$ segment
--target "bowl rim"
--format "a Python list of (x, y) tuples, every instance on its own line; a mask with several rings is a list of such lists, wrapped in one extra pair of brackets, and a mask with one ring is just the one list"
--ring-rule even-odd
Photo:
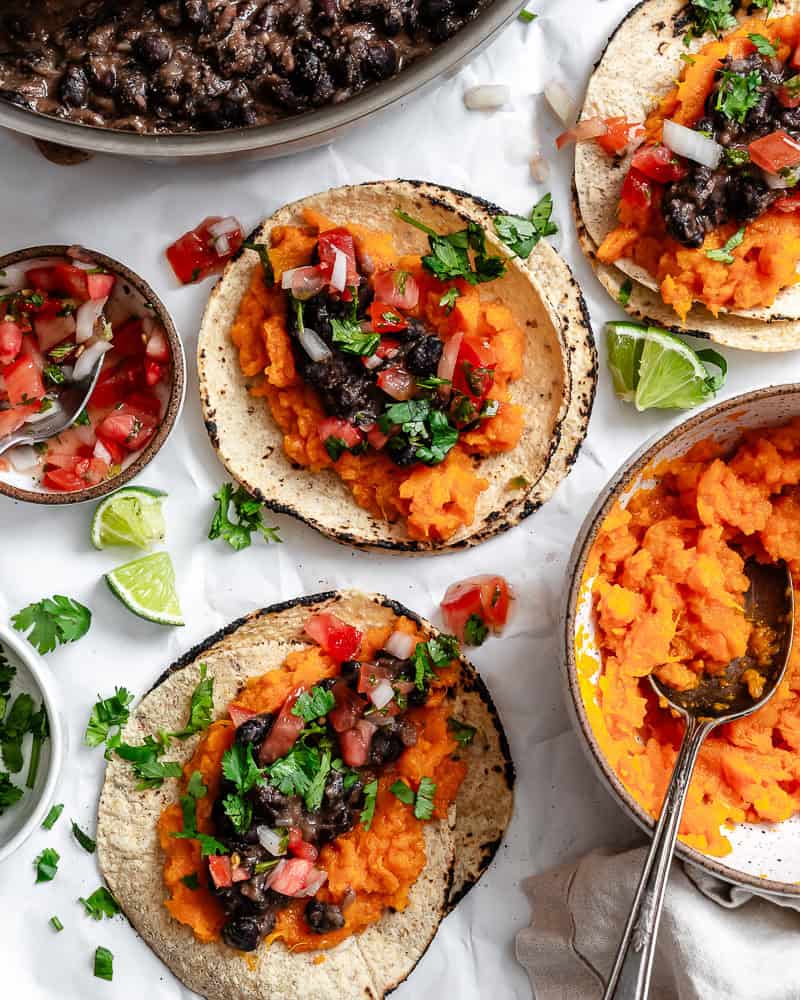
[(279, 120), (275, 123), (227, 130), (169, 134), (135, 133), (67, 121), (0, 100), (0, 126), (35, 138), (97, 153), (105, 153), (158, 160), (177, 157), (227, 156), (258, 151), (272, 151), (274, 155), (285, 155), (302, 146), (319, 145), (334, 138), (341, 129), (355, 125), (368, 116), (385, 109), (425, 86), (489, 42), (518, 14), (528, 0), (494, 0), (451, 38), (437, 45), (433, 51), (387, 80), (375, 84), (356, 96), (343, 102)]
[[(579, 686), (575, 656), (575, 630), (582, 580), (589, 552), (601, 525), (620, 493), (651, 462), (655, 450), (660, 450), (688, 431), (696, 429), (709, 420), (766, 398), (800, 394), (800, 382), (770, 386), (740, 394), (706, 408), (687, 419), (679, 418), (667, 432), (652, 435), (624, 461), (604, 486), (586, 516), (574, 543), (567, 569), (567, 588), (562, 607), (561, 635), (562, 651), (562, 679), (568, 711), (582, 747), (595, 771), (625, 813), (649, 836), (654, 832), (656, 822), (629, 793), (601, 750), (587, 717)], [(800, 898), (800, 885), (754, 876), (730, 867), (678, 840), (675, 854), (682, 860), (722, 880), (752, 890), (755, 894)]]
[(40, 793), (38, 802), (24, 824), (10, 840), (0, 844), (0, 863), (10, 857), (29, 837), (41, 823), (53, 800), (65, 758), (65, 731), (57, 703), (56, 683), (48, 665), (27, 640), (7, 626), (0, 624), (0, 644), (5, 645), (25, 664), (41, 694), (48, 715), (50, 751), (48, 774)]
[[(142, 472), (162, 448), (178, 420), (185, 400), (187, 375), (185, 353), (181, 337), (166, 306), (147, 281), (127, 265), (100, 251), (80, 247), (107, 270), (133, 287), (149, 303), (166, 333), (172, 360), (172, 383), (164, 417), (152, 439), (129, 466), (112, 478), (85, 489), (69, 493), (47, 492), (20, 487), (0, 481), (0, 494), (15, 500), (51, 506), (64, 506), (98, 500), (121, 488)], [(55, 244), (25, 247), (0, 256), (0, 270), (26, 260), (50, 257), (69, 257), (68, 252), (75, 244)]]

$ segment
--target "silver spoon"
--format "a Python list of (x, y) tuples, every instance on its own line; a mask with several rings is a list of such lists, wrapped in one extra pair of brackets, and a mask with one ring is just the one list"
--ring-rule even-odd
[(63, 388), (59, 394), (60, 408), (53, 413), (51, 417), (46, 417), (32, 424), (26, 424), (17, 432), (0, 440), (0, 456), (13, 447), (24, 445), (32, 445), (43, 442), (60, 434), (73, 425), (85, 408), (102, 370), (105, 355), (101, 355), (88, 375), (82, 379)]
[[(686, 720), (686, 729), (640, 881), (603, 1000), (644, 1000), (648, 994), (660, 918), (668, 876), (686, 796), (699, 751), (708, 734), (719, 725), (746, 717), (761, 708), (775, 693), (786, 671), (793, 636), (794, 600), (791, 576), (785, 564), (763, 565), (750, 558), (743, 568), (751, 583), (745, 598), (745, 613), (750, 620), (766, 624), (776, 631), (776, 649), (768, 668), (759, 667), (750, 654), (731, 662), (723, 675), (704, 678), (698, 687), (686, 692), (674, 691), (650, 675), (650, 681), (656, 693)], [(755, 668), (765, 677), (761, 696), (753, 699), (742, 676), (747, 668)]]

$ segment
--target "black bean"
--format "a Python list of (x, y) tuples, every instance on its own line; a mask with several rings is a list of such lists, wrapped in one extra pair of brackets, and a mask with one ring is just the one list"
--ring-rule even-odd
[(148, 67), (155, 68), (162, 65), (171, 59), (173, 50), (169, 40), (162, 34), (158, 32), (149, 32), (139, 36), (134, 43), (134, 51), (137, 57)]
[(387, 40), (374, 40), (368, 44), (365, 62), (369, 74), (376, 79), (381, 80), (390, 77), (397, 71), (398, 63), (397, 51), (393, 43)]
[(184, 16), (187, 22), (197, 27), (205, 27), (209, 20), (209, 12), (207, 0), (184, 0)]
[(345, 921), (341, 908), (334, 904), (326, 904), (312, 898), (306, 906), (305, 917), (310, 929), (315, 933), (322, 934), (344, 927)]
[(435, 375), (443, 352), (443, 342), (436, 336), (426, 336), (416, 341), (405, 356), (405, 366), (412, 374), (422, 376)]
[(350, 687), (355, 688), (358, 686), (360, 675), (360, 662), (355, 660), (347, 660), (342, 663), (340, 668), (341, 676), (347, 683)]
[(268, 734), (274, 721), (274, 715), (270, 713), (262, 713), (246, 720), (237, 727), (235, 741), (238, 745), (245, 747), (249, 744), (254, 745), (260, 745)]
[(370, 753), (370, 763), (375, 766), (380, 766), (398, 760), (405, 748), (404, 744), (397, 732), (387, 727), (382, 727), (375, 734), (372, 741)]
[(434, 26), (439, 22), (454, 12), (455, 7), (454, 0), (422, 0), (419, 6), (419, 15), (421, 20), (425, 25)]
[(275, 924), (275, 914), (271, 913), (271, 926), (260, 917), (244, 915), (231, 917), (223, 927), (222, 932), (222, 938), (229, 945), (237, 950), (249, 952), (256, 949), (261, 939), (262, 935), (269, 932)]
[(76, 65), (69, 65), (66, 70), (59, 85), (59, 99), (65, 106), (73, 108), (81, 108), (87, 105), (89, 91), (87, 78), (82, 68)]
[(443, 42), (451, 37), (462, 27), (463, 21), (455, 16), (447, 16), (442, 18), (433, 24), (430, 29), (430, 36), (431, 40), (437, 43)]
[(148, 81), (144, 74), (137, 70), (129, 70), (119, 80), (117, 88), (117, 95), (122, 108), (129, 113), (140, 114), (146, 113), (148, 106)]

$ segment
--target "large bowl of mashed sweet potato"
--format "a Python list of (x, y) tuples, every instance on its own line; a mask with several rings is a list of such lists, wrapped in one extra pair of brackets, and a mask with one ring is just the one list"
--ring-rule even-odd
[[(701, 673), (714, 673), (758, 643), (757, 628), (745, 618), (741, 601), (748, 586), (742, 555), (788, 563), (796, 587), (800, 587), (800, 384), (773, 387), (730, 399), (685, 421), (632, 456), (611, 479), (587, 517), (574, 548), (566, 602), (564, 663), (568, 700), (581, 743), (604, 784), (631, 818), (651, 830), (659, 813), (683, 733), (683, 722), (657, 701), (647, 678), (651, 672), (678, 689), (692, 687)], [(685, 860), (737, 885), (786, 896), (800, 896), (800, 644), (795, 644), (784, 679), (774, 697), (752, 717), (716, 729), (701, 751), (681, 823), (677, 853)]]

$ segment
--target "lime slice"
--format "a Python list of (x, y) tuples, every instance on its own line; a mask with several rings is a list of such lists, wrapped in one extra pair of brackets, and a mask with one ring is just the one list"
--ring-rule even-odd
[(651, 408), (672, 408), (689, 409), (706, 401), (714, 395), (707, 369), (694, 350), (677, 337), (665, 331), (654, 328), (648, 328), (639, 366), (639, 377), (635, 399), (636, 408), (641, 411)]
[(111, 546), (124, 545), (147, 549), (151, 542), (163, 540), (165, 533), (165, 525), (162, 508), (162, 498), (167, 495), (161, 491), (144, 487), (124, 487), (106, 498), (96, 507), (91, 526), (91, 542), (98, 550)]
[(607, 323), (607, 337), (608, 361), (612, 376), (615, 393), (618, 397), (627, 402), (634, 402), (638, 380), (639, 363), (648, 330), (639, 324), (621, 322)]
[(169, 553), (162, 551), (140, 558), (123, 565), (106, 574), (105, 578), (111, 590), (131, 612), (147, 620), (163, 625), (184, 625), (175, 585), (174, 569)]

